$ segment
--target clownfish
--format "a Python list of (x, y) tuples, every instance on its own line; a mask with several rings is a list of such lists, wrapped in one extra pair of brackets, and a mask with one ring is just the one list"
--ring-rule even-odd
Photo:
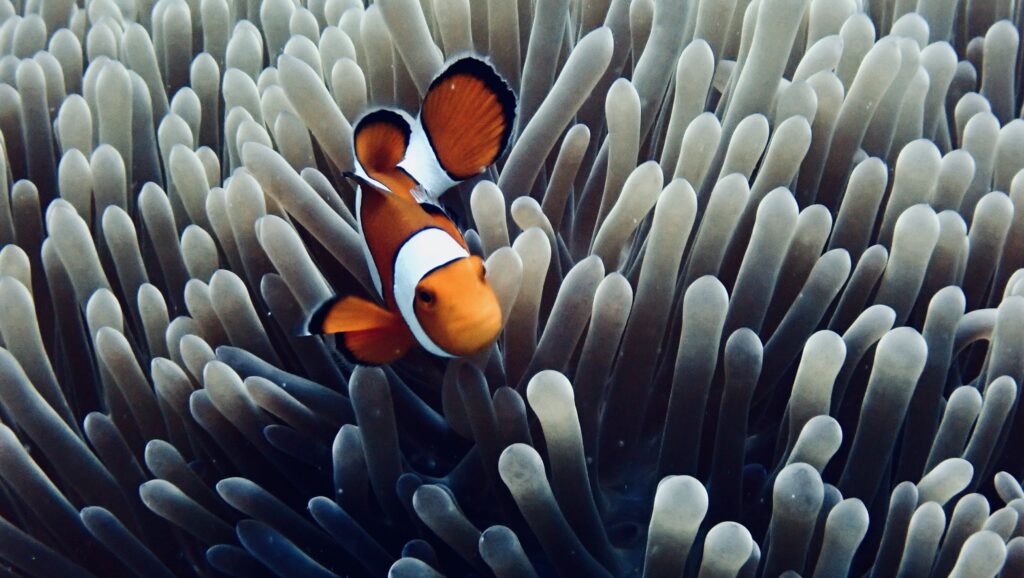
[(340, 334), (339, 345), (359, 364), (377, 365), (395, 362), (417, 344), (430, 353), (442, 357), (471, 356), (491, 344), (502, 328), (501, 310), (496, 295), (486, 280), (483, 259), (471, 254), (462, 233), (437, 201), (441, 194), (458, 182), (481, 173), (501, 156), (508, 144), (515, 116), (516, 100), (512, 90), (490, 64), (473, 56), (452, 61), (430, 84), (417, 119), (400, 110), (381, 108), (365, 114), (356, 124), (352, 135), (357, 169), (345, 176), (357, 184), (356, 213), (364, 254), (375, 289), (383, 305), (357, 296), (334, 296), (322, 305), (307, 319), (306, 330), (312, 334)]

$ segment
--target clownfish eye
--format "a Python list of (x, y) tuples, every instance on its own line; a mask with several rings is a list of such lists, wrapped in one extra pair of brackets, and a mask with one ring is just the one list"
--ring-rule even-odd
[(417, 297), (419, 301), (425, 304), (429, 304), (433, 303), (435, 298), (434, 294), (430, 291), (421, 289), (417, 293)]

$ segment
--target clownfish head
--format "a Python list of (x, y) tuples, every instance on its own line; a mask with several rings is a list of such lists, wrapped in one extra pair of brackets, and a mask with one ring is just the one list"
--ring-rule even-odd
[(424, 275), (416, 287), (413, 307), (417, 321), (425, 334), (442, 351), (452, 356), (461, 357), (475, 354), (491, 343), (501, 330), (502, 320), (500, 305), (494, 292), (486, 280), (483, 262), (480, 257), (474, 255), (452, 261)]

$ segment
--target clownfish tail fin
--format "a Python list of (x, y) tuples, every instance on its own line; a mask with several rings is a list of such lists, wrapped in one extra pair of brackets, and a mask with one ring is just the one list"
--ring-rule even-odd
[(388, 310), (374, 302), (355, 296), (335, 296), (323, 303), (310, 315), (303, 328), (304, 334), (340, 334), (339, 345), (350, 358), (362, 365), (379, 365), (393, 362), (404, 356), (415, 344), (415, 339), (399, 314)]
[(432, 82), (424, 98), (419, 119), (441, 167), (454, 181), (461, 181), (480, 173), (499, 158), (509, 143), (516, 114), (516, 98), (511, 88), (490, 63), (477, 57), (467, 56), (454, 61)]

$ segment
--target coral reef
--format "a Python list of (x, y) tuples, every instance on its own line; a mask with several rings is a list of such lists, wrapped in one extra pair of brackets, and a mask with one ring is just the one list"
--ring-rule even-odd
[[(0, 0), (0, 574), (15, 576), (591, 577), (1024, 576), (1024, 412), (1018, 412), (1024, 368), (1024, 137), (1020, 1), (709, 0), (274, 0)], [(326, 338), (296, 334), (301, 320), (332, 293), (366, 293), (371, 287), (343, 171), (352, 169), (351, 124), (370, 106), (414, 107), (447, 58), (468, 52), (487, 55), (520, 96), (511, 150), (491, 170), (445, 194), (501, 302), (504, 328), (498, 342), (474, 358), (447, 362), (418, 351), (388, 368), (353, 367)]]

